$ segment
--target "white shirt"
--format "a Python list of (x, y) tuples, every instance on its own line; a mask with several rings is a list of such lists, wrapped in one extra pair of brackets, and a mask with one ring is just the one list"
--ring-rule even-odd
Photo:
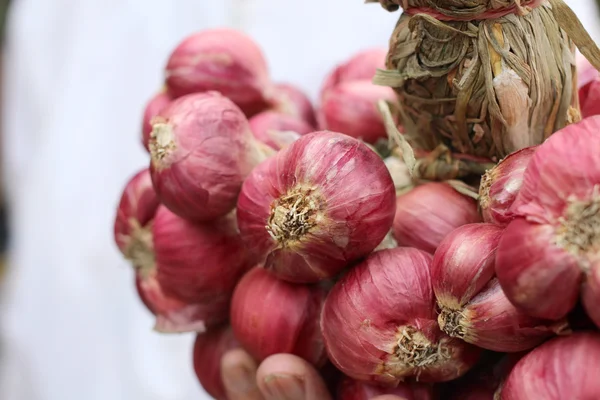
[(385, 46), (399, 14), (389, 14), (376, 5), (364, 5), (362, 0), (258, 0), (254, 1), (210, 0), (15, 0), (8, 24), (3, 153), (11, 214), (12, 243), (8, 281), (3, 288), (2, 320), (4, 380), (0, 380), (1, 400), (194, 400), (205, 399), (191, 367), (192, 335), (167, 336), (152, 332), (152, 318), (137, 299), (133, 283), (133, 272), (116, 250), (111, 233), (116, 204), (124, 184), (133, 173), (148, 164), (148, 156), (139, 144), (142, 107), (162, 82), (162, 70), (169, 52), (183, 37), (197, 30), (226, 25), (247, 31), (264, 48), (275, 81), (285, 80), (307, 89), (314, 98), (325, 75), (333, 66), (358, 50), (374, 45)]

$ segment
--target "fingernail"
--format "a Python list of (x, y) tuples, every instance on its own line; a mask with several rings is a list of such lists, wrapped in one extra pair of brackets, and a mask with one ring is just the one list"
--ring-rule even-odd
[(267, 391), (266, 395), (269, 400), (305, 400), (305, 393), (304, 382), (296, 376), (279, 374), (274, 374), (268, 376), (264, 379)]
[(255, 388), (255, 377), (251, 370), (240, 365), (240, 366), (231, 367), (223, 377), (224, 385), (231, 391), (242, 394), (249, 392)]

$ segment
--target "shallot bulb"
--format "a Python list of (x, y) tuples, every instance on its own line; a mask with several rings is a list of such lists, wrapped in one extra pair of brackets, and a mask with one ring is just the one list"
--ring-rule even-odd
[(523, 185), (510, 211), (518, 217), (508, 225), (497, 249), (496, 272), (502, 288), (509, 300), (519, 308), (535, 317), (557, 320), (566, 316), (573, 308), (581, 295), (584, 306), (596, 324), (600, 326), (600, 316), (596, 308), (600, 301), (600, 286), (597, 281), (600, 267), (600, 151), (600, 116), (594, 116), (568, 126), (553, 135), (537, 149), (525, 172)]
[(256, 139), (275, 150), (279, 150), (288, 146), (302, 135), (315, 131), (312, 127), (304, 121), (294, 116), (284, 114), (273, 111), (266, 111), (256, 115), (249, 120), (250, 128)]
[(480, 223), (465, 225), (451, 232), (442, 242), (435, 253), (432, 266), (432, 285), (441, 312), (438, 317), (440, 328), (450, 336), (459, 338), (483, 348), (500, 352), (519, 352), (535, 347), (559, 329), (561, 325), (533, 318), (518, 310), (508, 301), (495, 277), (495, 261), (496, 251), (503, 229), (493, 224)]
[(459, 193), (446, 183), (431, 182), (417, 187), (397, 197), (397, 209), (393, 225), (394, 236), (400, 246), (414, 247), (433, 254), (440, 243), (449, 233), (460, 226), (481, 221), (476, 201)]
[(481, 182), (479, 203), (484, 222), (494, 223), (500, 225), (507, 225), (513, 218), (510, 212), (510, 208), (515, 200), (522, 185), (525, 171), (537, 147), (537, 146), (524, 148), (511, 154), (501, 161), (493, 168), (485, 173)]
[(273, 96), (275, 99), (275, 110), (297, 117), (305, 122), (313, 128), (317, 126), (315, 112), (314, 108), (310, 100), (304, 92), (298, 88), (292, 85), (284, 83), (279, 83), (274, 86)]
[(222, 319), (228, 304), (227, 299), (216, 301), (209, 304), (192, 304), (165, 294), (156, 278), (157, 273), (152, 230), (153, 226), (153, 220), (159, 206), (159, 202), (153, 189), (149, 171), (143, 170), (137, 174), (130, 180), (125, 189), (120, 202), (115, 223), (115, 239), (125, 258), (131, 261), (136, 270), (136, 287), (141, 300), (144, 304), (156, 317), (155, 330), (166, 333), (197, 331), (205, 331), (206, 323)]
[(352, 57), (336, 67), (326, 78), (321, 89), (321, 98), (328, 91), (333, 88), (344, 82), (363, 80), (371, 80), (375, 75), (377, 69), (386, 69), (385, 63), (388, 51), (384, 48), (371, 48), (359, 52)]
[(197, 335), (193, 351), (193, 364), (196, 375), (201, 385), (208, 394), (218, 400), (227, 400), (227, 396), (223, 384), (221, 377), (221, 360), (225, 353), (240, 346), (233, 334), (232, 329), (228, 326), (223, 326), (202, 334)]
[(166, 74), (165, 78), (169, 93), (176, 98), (184, 95), (209, 91), (217, 91), (234, 102), (248, 115), (252, 115), (267, 108), (272, 85), (270, 81), (267, 63), (261, 49), (253, 40), (246, 35), (238, 31), (230, 29), (209, 29), (191, 35), (183, 40), (173, 51), (166, 66)]
[(152, 126), (152, 120), (155, 116), (159, 115), (161, 111), (169, 105), (172, 99), (168, 93), (164, 91), (161, 91), (153, 96), (148, 102), (144, 110), (142, 126), (142, 143), (147, 150), (150, 151), (149, 144), (151, 133), (153, 129)]
[(366, 80), (361, 81), (350, 81), (341, 83), (324, 93), (321, 99), (321, 128), (344, 133), (350, 136), (361, 139), (368, 143), (374, 143), (381, 139), (387, 139), (387, 134), (383, 120), (377, 108), (378, 100), (396, 101), (395, 93), (390, 87), (377, 86)]
[(578, 92), (582, 118), (585, 118), (591, 116), (600, 114), (600, 73), (584, 57), (579, 58), (577, 67), (578, 71), (578, 77), (577, 81), (578, 85)]
[(243, 346), (256, 360), (261, 361), (272, 354), (287, 353), (296, 355), (317, 366), (322, 366), (326, 360), (326, 355), (319, 325), (319, 317), (326, 294), (325, 290), (319, 286), (308, 286), (291, 284), (276, 278), (263, 268), (257, 267), (245, 275), (237, 286), (233, 295), (231, 310), (231, 324), (235, 335)]
[(389, 395), (397, 396), (401, 399), (406, 400), (432, 400), (436, 398), (434, 390), (431, 385), (416, 383), (399, 383), (396, 388), (381, 387), (367, 384), (350, 378), (345, 378), (341, 383), (337, 392), (336, 400), (370, 400), (378, 396)]
[(158, 271), (157, 278), (166, 294), (191, 302), (213, 302), (221, 298), (229, 298), (239, 279), (253, 264), (253, 260), (249, 258), (236, 226), (234, 214), (209, 223), (198, 224), (182, 219), (162, 205), (157, 212), (153, 226), (154, 247)]
[(238, 107), (226, 98), (214, 92), (184, 96), (174, 101), (156, 117), (152, 121), (153, 130), (149, 144), (152, 158), (151, 166), (152, 178), (156, 191), (162, 203), (175, 213), (184, 218), (199, 221), (213, 220), (226, 214), (233, 210), (243, 181), (250, 172), (265, 156), (259, 147), (251, 132), (248, 121)]
[(582, 332), (565, 337), (557, 338), (545, 343), (532, 351), (520, 360), (512, 370), (501, 390), (499, 400), (529, 400), (533, 399), (556, 400), (570, 399), (593, 400), (600, 398), (600, 337), (600, 333)]
[(409, 377), (414, 377), (423, 382), (438, 382), (452, 380), (462, 375), (478, 360), (480, 353), (479, 349), (460, 340), (448, 336), (439, 329), (429, 271), (432, 258), (428, 253), (412, 248), (397, 248), (373, 253), (363, 262), (352, 269), (338, 281), (328, 295), (322, 312), (321, 325), (328, 355), (333, 364), (346, 375), (358, 380), (379, 382), (394, 385)]
[(135, 174), (127, 183), (121, 197), (117, 211), (114, 226), (114, 239), (123, 256), (137, 268), (142, 269), (154, 268), (154, 260), (152, 249), (151, 223), (159, 205), (159, 201), (153, 188), (150, 173), (147, 168)]
[(317, 132), (303, 136), (291, 145), (257, 167), (244, 183), (237, 207), (238, 224), (243, 238), (251, 250), (259, 256), (266, 257), (265, 266), (281, 279), (303, 283), (314, 282), (334, 276), (351, 262), (371, 252), (383, 239), (390, 229), (395, 213), (395, 192), (391, 177), (381, 158), (363, 143), (346, 135), (332, 132)]

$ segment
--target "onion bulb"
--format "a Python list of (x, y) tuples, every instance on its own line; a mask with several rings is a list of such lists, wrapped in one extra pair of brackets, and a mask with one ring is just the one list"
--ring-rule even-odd
[(373, 253), (364, 261), (352, 269), (337, 282), (328, 295), (322, 312), (321, 325), (327, 351), (331, 362), (346, 375), (358, 380), (385, 383), (393, 386), (411, 376), (423, 382), (441, 382), (458, 378), (477, 362), (481, 351), (459, 339), (452, 338), (441, 331), (436, 321), (437, 316), (429, 269), (433, 257), (427, 253), (413, 248), (397, 248)]
[(257, 167), (244, 182), (237, 206), (238, 222), (242, 237), (253, 253), (265, 259), (265, 267), (281, 279), (303, 283), (312, 282), (333, 277), (351, 262), (371, 252), (383, 239), (391, 227), (395, 209), (395, 194), (393, 182), (387, 169), (380, 157), (362, 142), (342, 134), (331, 132), (317, 132), (303, 136), (291, 145)]
[(431, 182), (421, 185), (397, 197), (397, 209), (393, 225), (394, 236), (400, 246), (414, 247), (433, 254), (438, 246), (445, 236), (455, 229), (463, 225), (480, 222), (481, 218), (477, 209), (476, 201), (459, 193), (446, 183)]
[(581, 297), (584, 306), (596, 324), (600, 326), (600, 316), (596, 310), (600, 300), (597, 279), (600, 266), (600, 155), (600, 116), (594, 116), (570, 125), (555, 133), (537, 149), (526, 170), (522, 187), (510, 211), (517, 217), (507, 227), (497, 249), (496, 273), (506, 295), (513, 304), (530, 315), (540, 318), (557, 320), (567, 316)]
[(522, 185), (525, 171), (534, 153), (537, 146), (524, 148), (511, 154), (501, 161), (493, 168), (485, 173), (481, 181), (479, 203), (484, 222), (494, 223), (500, 225), (506, 225), (515, 217), (510, 213), (510, 208), (514, 202)]
[(536, 348), (520, 360), (512, 370), (501, 390), (499, 400), (529, 400), (533, 399), (556, 400), (570, 399), (593, 400), (599, 398), (600, 392), (600, 334), (591, 332), (582, 332), (568, 336), (554, 339)]
[(302, 135), (315, 131), (312, 127), (304, 121), (296, 117), (272, 111), (266, 111), (252, 117), (249, 121), (250, 127), (256, 139), (275, 150), (279, 150), (288, 146)]
[(243, 346), (256, 360), (261, 361), (272, 354), (289, 353), (303, 358), (316, 366), (322, 366), (326, 360), (326, 356), (319, 324), (319, 317), (326, 293), (322, 287), (291, 284), (276, 278), (263, 268), (257, 267), (245, 275), (237, 286), (233, 295), (231, 310), (231, 323), (235, 335)]
[(505, 296), (495, 276), (495, 259), (497, 247), (502, 234), (502, 229), (496, 225), (480, 223), (465, 225), (456, 229), (445, 238), (435, 252), (432, 268), (432, 285), (441, 312), (438, 317), (440, 328), (449, 335), (486, 349), (501, 352), (519, 352), (535, 347), (554, 333), (564, 329), (566, 324), (557, 324), (531, 317), (515, 308)]
[(173, 212), (184, 218), (197, 221), (213, 220), (226, 214), (233, 210), (243, 181), (253, 168), (265, 157), (252, 134), (247, 120), (238, 107), (226, 98), (214, 92), (184, 96), (174, 101), (151, 121), (153, 129), (149, 145), (152, 157), (151, 168), (153, 183), (161, 202)]
[(267, 108), (272, 85), (270, 81), (267, 63), (261, 49), (251, 38), (241, 32), (231, 29), (207, 29), (186, 37), (172, 52), (166, 66), (166, 83), (169, 93), (176, 98), (190, 94), (211, 91), (216, 91), (229, 98), (243, 110), (246, 115), (250, 116)]

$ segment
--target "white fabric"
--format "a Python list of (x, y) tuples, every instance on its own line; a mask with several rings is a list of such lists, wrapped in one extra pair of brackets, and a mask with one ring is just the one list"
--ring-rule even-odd
[[(191, 369), (191, 335), (163, 336), (151, 331), (152, 321), (135, 296), (131, 270), (114, 248), (111, 231), (115, 208), (121, 189), (131, 174), (147, 164), (148, 158), (139, 143), (140, 118), (144, 102), (160, 86), (161, 70), (170, 49), (186, 35), (198, 29), (227, 25), (245, 30), (261, 44), (267, 54), (274, 79), (299, 84), (314, 97), (326, 72), (357, 50), (374, 45), (385, 46), (399, 13), (389, 14), (376, 5), (364, 5), (362, 0), (53, 0), (15, 0), (8, 24), (3, 150), (8, 193), (12, 215), (12, 246), (9, 275), (3, 292), (0, 382), (0, 400), (206, 400)], [(573, 0), (588, 27), (596, 28), (591, 0)]]
[(363, 47), (386, 44), (397, 17), (374, 5), (366, 6), (359, 0), (273, 0), (269, 1), (197, 0), (16, 0), (9, 18), (6, 68), (7, 84), (5, 91), (4, 157), (12, 221), (13, 237), (9, 278), (3, 288), (2, 322), (4, 375), (0, 385), (0, 400), (205, 400), (191, 368), (192, 335), (163, 336), (151, 331), (152, 319), (136, 298), (131, 270), (115, 249), (111, 232), (116, 202), (128, 177), (149, 161), (138, 140), (143, 103), (160, 86), (164, 62), (170, 50), (184, 36), (196, 30), (223, 25), (236, 26), (252, 35), (266, 50), (275, 80), (288, 80), (310, 90), (313, 96), (325, 74), (337, 62)]

